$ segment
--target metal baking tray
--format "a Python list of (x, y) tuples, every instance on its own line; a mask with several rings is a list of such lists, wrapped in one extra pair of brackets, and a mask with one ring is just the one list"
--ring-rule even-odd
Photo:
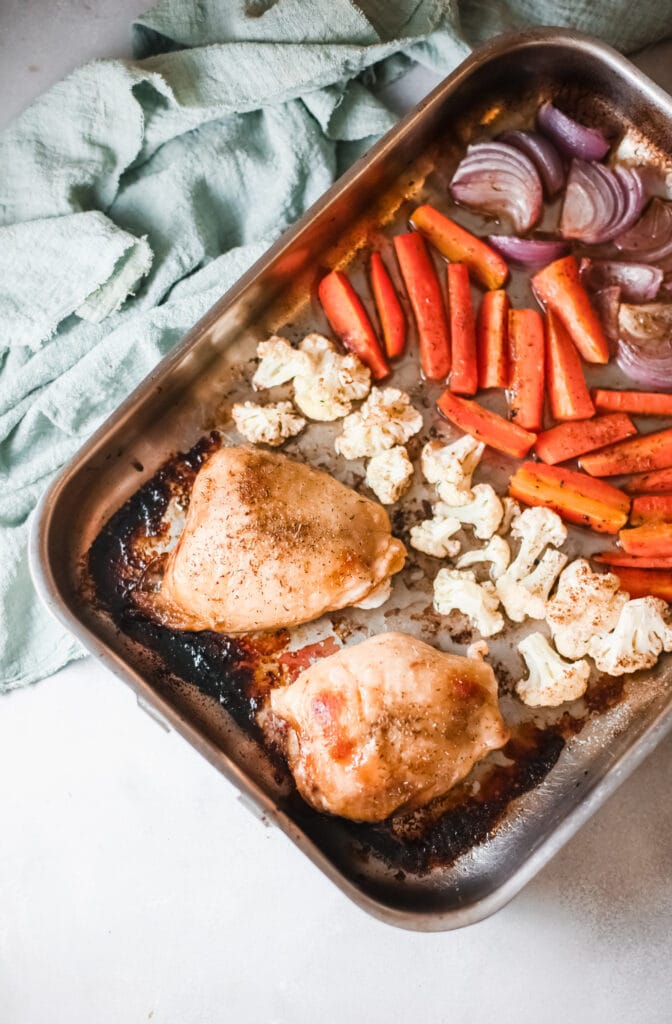
[[(377, 144), (219, 301), (93, 436), (48, 491), (38, 508), (31, 540), (31, 570), (42, 599), (88, 650), (134, 688), (142, 705), (178, 731), (240, 789), (241, 798), (267, 822), (278, 825), (355, 903), (382, 920), (414, 930), (444, 930), (475, 922), (503, 906), (552, 856), (650, 752), (672, 726), (672, 682), (669, 664), (624, 680), (594, 680), (587, 698), (557, 712), (538, 713), (524, 708), (510, 695), (512, 673), (522, 671), (512, 634), (492, 647), (505, 717), (517, 727), (518, 747), (491, 756), (430, 817), (394, 820), (380, 827), (360, 826), (316, 813), (300, 801), (281, 762), (264, 746), (251, 714), (282, 656), (314, 644), (341, 644), (386, 629), (405, 629), (444, 648), (461, 651), (470, 638), (463, 622), (441, 622), (432, 610), (428, 562), (414, 555), (396, 583), (390, 604), (372, 614), (348, 610), (287, 634), (231, 640), (206, 634), (172, 634), (125, 610), (124, 575), (145, 570), (149, 550), (166, 541), (165, 522), (183, 504), (196, 466), (213, 443), (208, 433), (219, 429), (224, 444), (231, 439), (230, 402), (248, 390), (256, 342), (274, 330), (294, 338), (325, 326), (313, 297), (316, 279), (328, 266), (349, 266), (355, 275), (370, 246), (388, 247), (390, 230), (400, 230), (412, 205), (445, 192), (448, 176), (466, 142), (502, 126), (526, 124), (542, 99), (560, 97), (563, 107), (589, 122), (627, 130), (662, 161), (672, 150), (672, 100), (616, 52), (582, 34), (542, 28), (501, 37), (476, 52)], [(361, 466), (346, 465), (332, 454), (333, 427), (313, 424), (288, 452), (324, 467), (355, 487), (362, 484)], [(434, 424), (432, 392), (419, 383), (416, 364), (408, 360), (391, 382), (407, 388), (426, 416), (426, 437)], [(502, 486), (512, 470), (512, 462), (489, 452), (480, 476)], [(419, 516), (424, 494), (419, 483), (409, 505)], [(393, 511), (394, 528), (404, 536), (409, 518)]]

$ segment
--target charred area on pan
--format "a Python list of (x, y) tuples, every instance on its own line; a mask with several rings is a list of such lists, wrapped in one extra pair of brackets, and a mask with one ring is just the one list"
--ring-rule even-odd
[(192, 684), (227, 710), (238, 724), (258, 738), (255, 718), (258, 708), (258, 697), (252, 685), (255, 672), (254, 661), (247, 646), (231, 637), (209, 631), (197, 632), (171, 630), (143, 613), (134, 603), (133, 594), (155, 559), (150, 541), (162, 539), (167, 529), (165, 517), (170, 501), (176, 499), (186, 507), (196, 474), (206, 460), (222, 444), (219, 435), (215, 432), (202, 439), (186, 453), (180, 453), (166, 463), (112, 516), (91, 546), (88, 559), (88, 568), (97, 603), (109, 614), (119, 630), (153, 655), (149, 668), (155, 681), (166, 686), (176, 678)]
[[(305, 668), (314, 658), (334, 652), (329, 644), (316, 644), (288, 655), (286, 649), (290, 634), (283, 630), (244, 640), (208, 631), (181, 631), (168, 628), (148, 616), (134, 602), (133, 595), (156, 559), (152, 544), (166, 535), (166, 514), (171, 500), (187, 508), (195, 476), (208, 457), (221, 446), (220, 436), (214, 432), (164, 464), (108, 521), (89, 550), (88, 567), (98, 605), (110, 615), (118, 630), (151, 654), (151, 677), (164, 688), (187, 682), (225, 709), (246, 733), (262, 745), (284, 781), (291, 778), (277, 745), (257, 726), (257, 714), (266, 705), (270, 689), (295, 675), (291, 667)], [(618, 703), (623, 693), (623, 679), (600, 678), (590, 687), (582, 713), (574, 718), (566, 712), (546, 727), (527, 722), (511, 725), (512, 737), (502, 752), (506, 764), (482, 762), (482, 773), (476, 786), (471, 775), (442, 798), (411, 814), (399, 814), (378, 825), (356, 823), (316, 812), (293, 790), (284, 808), (317, 844), (326, 848), (345, 839), (361, 863), (373, 856), (398, 873), (399, 880), (408, 875), (422, 875), (436, 867), (447, 867), (473, 847), (488, 840), (503, 819), (512, 800), (538, 785), (555, 765), (568, 739), (580, 731), (592, 715), (601, 713)], [(400, 510), (395, 517), (395, 532), (403, 534), (407, 524)]]

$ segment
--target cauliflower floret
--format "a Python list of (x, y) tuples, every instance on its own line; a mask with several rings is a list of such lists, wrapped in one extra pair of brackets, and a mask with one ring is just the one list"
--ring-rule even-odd
[(553, 650), (545, 636), (540, 633), (534, 633), (524, 638), (518, 645), (518, 649), (525, 661), (529, 672), (528, 677), (518, 682), (515, 688), (518, 695), (525, 704), (532, 707), (556, 707), (565, 702), (575, 700), (582, 696), (587, 689), (590, 667), (587, 661), (566, 661)]
[(545, 618), (549, 594), (557, 578), (568, 561), (567, 555), (555, 549), (548, 548), (544, 553), (536, 566), (528, 575), (506, 587), (504, 591), (504, 596), (500, 596), (508, 616), (515, 622), (521, 622), (527, 617), (535, 619)]
[(579, 559), (570, 563), (561, 573), (556, 593), (547, 606), (546, 615), (556, 648), (565, 657), (580, 658), (589, 653), (589, 644), (592, 638), (608, 632), (615, 627), (622, 609), (628, 599), (628, 594), (620, 590), (619, 577), (610, 573), (594, 573), (586, 559)]
[(466, 657), (470, 658), (483, 660), (489, 653), (489, 647), (487, 641), (480, 639), (469, 645), (466, 652)]
[(314, 333), (305, 337), (295, 349), (287, 340), (276, 335), (258, 345), (257, 353), (261, 360), (251, 382), (256, 389), (270, 388), (294, 380), (295, 403), (305, 415), (314, 420), (331, 421), (350, 413), (352, 401), (365, 398), (370, 391), (370, 370), (352, 353), (341, 354), (333, 342), (321, 335)]
[(311, 419), (319, 421), (332, 421), (346, 415), (351, 411), (352, 401), (363, 399), (368, 395), (370, 388), (370, 370), (352, 353), (341, 354), (330, 340), (321, 335), (314, 333), (305, 337), (299, 345), (299, 352), (309, 358), (308, 370), (301, 369), (294, 377), (294, 400), (301, 411)]
[(451, 516), (457, 519), (464, 525), (472, 525), (474, 529), (474, 534), (478, 539), (487, 540), (495, 533), (503, 515), (502, 503), (491, 485), (487, 484), (476, 484), (472, 491), (472, 499), (469, 503), (458, 506), (448, 505), (439, 501), (435, 507), (434, 513), (444, 517)]
[(543, 618), (545, 613), (545, 602), (556, 577), (566, 563), (566, 556), (551, 556), (542, 560), (535, 570), (535, 564), (547, 546), (559, 547), (566, 539), (567, 531), (559, 516), (551, 510), (541, 507), (526, 508), (515, 520), (511, 530), (512, 536), (520, 539), (520, 547), (517, 555), (504, 574), (498, 578), (496, 584), (497, 592), (509, 618), (516, 622), (522, 622), (527, 615), (537, 618)]
[(460, 521), (450, 516), (435, 515), (432, 519), (424, 520), (412, 527), (410, 531), (410, 545), (420, 552), (439, 558), (453, 557), (460, 552), (460, 541), (449, 539), (462, 528)]
[(298, 374), (310, 372), (310, 358), (306, 353), (294, 348), (288, 340), (274, 334), (266, 341), (259, 343), (257, 350), (257, 355), (261, 360), (252, 379), (252, 385), (256, 390), (267, 389), (289, 382)]
[(335, 440), (336, 451), (348, 459), (373, 456), (380, 452), (405, 443), (422, 428), (422, 416), (411, 404), (407, 394), (395, 388), (381, 388), (373, 387), (369, 396), (358, 411), (347, 416), (343, 422), (343, 432)]
[(514, 521), (521, 513), (520, 505), (514, 499), (509, 496), (504, 496), (501, 498), (503, 509), (503, 517), (498, 532), (503, 535), (508, 533)]
[(646, 597), (628, 601), (623, 605), (614, 631), (600, 636), (593, 636), (588, 645), (588, 652), (600, 671), (615, 676), (651, 667), (655, 664), (662, 651), (672, 651), (672, 629), (667, 625), (664, 616), (668, 605), (663, 600), (650, 597)]
[(457, 568), (462, 569), (478, 563), (491, 562), (490, 575), (493, 580), (498, 579), (506, 570), (510, 561), (510, 548), (507, 542), (500, 536), (494, 535), (483, 548), (469, 551), (460, 556), (456, 563)]
[(448, 446), (436, 440), (429, 442), (424, 446), (421, 457), (421, 465), (423, 474), (429, 483), (435, 484), (440, 499), (447, 504), (457, 506), (464, 505), (472, 500), (471, 479), (486, 446), (470, 436), (466, 435)]
[(291, 402), (270, 403), (264, 406), (251, 402), (233, 404), (232, 414), (237, 430), (248, 440), (254, 443), (262, 443), (276, 447), (280, 445), (288, 438), (297, 434), (305, 427), (306, 421), (295, 413)]
[(473, 625), (484, 638), (500, 632), (504, 626), (503, 616), (498, 612), (499, 602), (493, 584), (489, 582), (477, 583), (473, 572), (447, 569), (441, 569), (434, 580), (434, 606), (437, 612), (446, 615), (456, 609), (467, 615)]
[(376, 495), (382, 504), (394, 504), (408, 488), (413, 474), (413, 466), (404, 446), (397, 446), (386, 451), (380, 452), (368, 462), (366, 474), (366, 483)]

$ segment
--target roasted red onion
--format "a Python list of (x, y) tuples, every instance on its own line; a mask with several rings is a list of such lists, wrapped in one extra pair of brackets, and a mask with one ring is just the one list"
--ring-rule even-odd
[(509, 216), (517, 233), (524, 234), (535, 224), (541, 214), (543, 201), (541, 181), (534, 165), (528, 156), (512, 146), (497, 141), (477, 143), (468, 147), (466, 155), (457, 168), (450, 185), (451, 193), (456, 201), (490, 214)]
[(672, 391), (672, 303), (650, 303), (645, 305), (620, 305), (618, 318), (619, 334), (616, 362), (624, 372), (640, 385), (659, 391)]
[(572, 238), (591, 244), (598, 244), (612, 240), (633, 224), (640, 215), (646, 198), (641, 179), (635, 169), (618, 167), (613, 171), (601, 164), (574, 159), (571, 164), (561, 216), (560, 230), (565, 237)]
[(525, 266), (545, 266), (566, 254), (568, 250), (568, 243), (561, 240), (531, 239), (520, 238), (515, 236), (491, 235), (487, 238), (489, 244), (508, 260), (513, 263)]
[(546, 196), (552, 198), (563, 188), (565, 176), (562, 158), (553, 143), (546, 137), (540, 133), (532, 131), (512, 130), (504, 133), (499, 137), (499, 141), (512, 145), (528, 156), (534, 164), (540, 176)]
[(627, 258), (648, 263), (663, 260), (672, 254), (672, 204), (655, 197), (644, 213), (635, 224), (614, 238), (614, 244)]
[(610, 285), (596, 291), (592, 297), (592, 302), (599, 316), (605, 335), (610, 343), (612, 354), (615, 350), (619, 335), (618, 319), (621, 291), (617, 285)]
[(581, 125), (555, 107), (548, 101), (540, 107), (538, 114), (538, 125), (542, 132), (566, 155), (572, 157), (577, 157), (584, 160), (600, 160), (609, 150), (609, 142), (601, 131)]
[(580, 266), (581, 279), (585, 287), (592, 292), (613, 285), (619, 286), (622, 299), (628, 302), (649, 302), (656, 298), (663, 279), (663, 271), (659, 268), (643, 263), (582, 259)]

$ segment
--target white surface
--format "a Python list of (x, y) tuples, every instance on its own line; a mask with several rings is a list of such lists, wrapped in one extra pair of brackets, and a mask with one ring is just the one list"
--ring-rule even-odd
[[(235, 790), (175, 734), (166, 733), (138, 709), (132, 693), (91, 660), (69, 667), (52, 679), (0, 699), (0, 1024), (210, 1024), (214, 1022), (286, 1024), (379, 1023), (410, 1018), (428, 1024), (568, 1024), (667, 1024), (670, 1020), (672, 880), (672, 740), (668, 740), (524, 892), (494, 918), (464, 931), (434, 935), (407, 934), (376, 922), (354, 907), (276, 830), (263, 827), (237, 800)], [(0, 0), (0, 91), (5, 121), (44, 86), (88, 56), (123, 52), (129, 18), (144, 6), (137, 0)], [(401, 90), (402, 99), (429, 81), (421, 76)], [(655, 69), (670, 75), (666, 60)]]

